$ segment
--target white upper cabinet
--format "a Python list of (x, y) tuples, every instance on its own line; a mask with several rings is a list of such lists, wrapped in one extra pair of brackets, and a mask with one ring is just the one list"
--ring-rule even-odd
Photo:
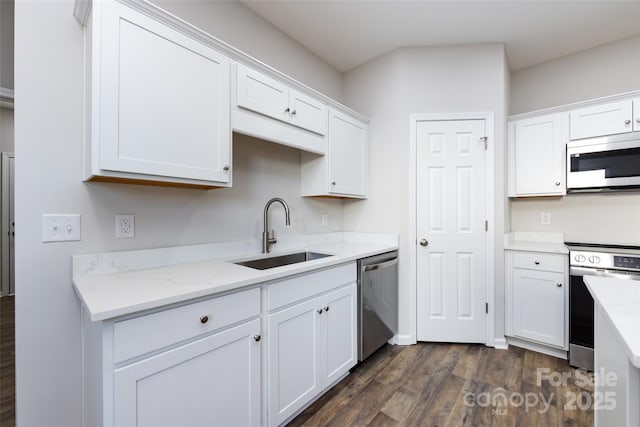
[(287, 86), (267, 76), (241, 64), (237, 64), (237, 104), (242, 107), (279, 120), (285, 121), (289, 121), (289, 90)]
[(331, 108), (329, 112), (328, 149), (326, 156), (317, 156), (303, 152), (302, 159), (302, 190), (303, 196), (328, 196), (354, 198), (366, 198), (368, 184), (368, 124), (357, 118)]
[(292, 124), (319, 134), (325, 136), (327, 129), (327, 107), (322, 103), (316, 99), (290, 88), (289, 95), (289, 122)]
[(619, 101), (606, 103), (602, 103), (582, 108), (576, 109), (570, 111), (570, 136), (571, 140), (600, 136), (624, 133), (634, 130), (633, 101), (628, 99)]
[(508, 149), (508, 191), (509, 197), (543, 196), (556, 196), (566, 194), (565, 176), (566, 166), (565, 162), (567, 134), (567, 122), (565, 113), (552, 114), (509, 122)]
[(225, 55), (169, 25), (127, 5), (112, 1), (98, 1), (93, 3), (87, 28), (88, 88), (87, 130), (86, 141), (85, 178), (103, 180), (131, 180), (149, 183), (160, 182), (208, 187), (230, 185), (230, 61)]

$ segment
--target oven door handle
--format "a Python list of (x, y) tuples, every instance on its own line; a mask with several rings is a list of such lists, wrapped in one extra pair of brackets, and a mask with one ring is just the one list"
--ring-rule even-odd
[(590, 276), (607, 277), (620, 279), (635, 280), (640, 280), (640, 274), (633, 272), (625, 273), (617, 272), (613, 272), (609, 270), (604, 270), (588, 268), (576, 267), (570, 267), (570, 276)]

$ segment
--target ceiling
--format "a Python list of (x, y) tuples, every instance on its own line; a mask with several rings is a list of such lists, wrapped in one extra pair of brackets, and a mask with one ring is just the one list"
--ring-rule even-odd
[(240, 0), (248, 7), (341, 72), (347, 71), (379, 56), (401, 47), (491, 43), (504, 43), (511, 70), (516, 70), (634, 35), (640, 33), (640, 0), (614, 1), (582, 1), (576, 0), (554, 1), (518, 1), (514, 0), (492, 1), (475, 0), (470, 1), (341, 0)]

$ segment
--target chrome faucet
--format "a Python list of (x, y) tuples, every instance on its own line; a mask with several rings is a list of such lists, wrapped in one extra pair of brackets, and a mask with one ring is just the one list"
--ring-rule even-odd
[(266, 204), (264, 210), (264, 227), (262, 237), (262, 253), (269, 253), (269, 245), (277, 243), (274, 230), (269, 233), (268, 216), (268, 211), (270, 206), (275, 202), (281, 203), (284, 208), (285, 212), (286, 225), (289, 226), (290, 224), (290, 213), (289, 208), (286, 202), (281, 198), (271, 198)]

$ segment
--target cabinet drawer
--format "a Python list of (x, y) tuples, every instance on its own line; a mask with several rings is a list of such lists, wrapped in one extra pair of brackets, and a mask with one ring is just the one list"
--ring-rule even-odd
[(520, 268), (531, 269), (545, 271), (550, 271), (563, 273), (565, 271), (566, 255), (538, 253), (534, 252), (517, 252), (513, 251), (513, 267)]
[(276, 309), (298, 301), (306, 299), (335, 288), (356, 281), (357, 276), (356, 262), (350, 263), (329, 269), (296, 277), (272, 284), (268, 286), (267, 300), (268, 310)]
[[(225, 327), (260, 314), (261, 308), (260, 288), (256, 288), (239, 292), (134, 318), (114, 323), (114, 364), (142, 354)], [(207, 316), (208, 320), (203, 323), (200, 318)]]

